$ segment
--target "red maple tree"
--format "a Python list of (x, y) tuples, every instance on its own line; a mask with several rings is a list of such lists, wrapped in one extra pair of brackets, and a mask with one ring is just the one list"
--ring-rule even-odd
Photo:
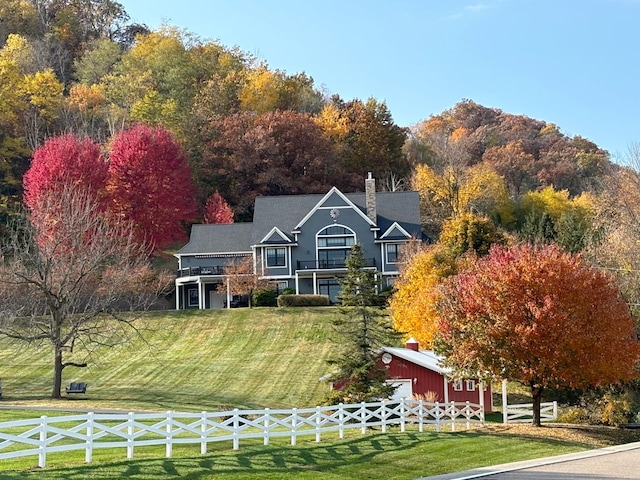
[[(45, 221), (43, 209), (38, 207), (49, 198), (56, 195), (69, 188), (80, 190), (93, 197), (97, 201), (96, 205), (100, 208), (104, 207), (104, 190), (106, 182), (108, 166), (100, 151), (100, 147), (88, 138), (81, 139), (71, 134), (49, 139), (39, 148), (34, 153), (30, 168), (23, 177), (25, 203), (30, 210), (32, 221), (38, 225)], [(57, 213), (48, 208), (46, 217), (50, 218)]]
[(517, 380), (530, 387), (533, 399), (534, 411), (533, 423), (540, 426), (540, 403), (544, 388), (583, 388), (630, 380), (638, 375), (637, 366), (640, 359), (640, 347), (633, 318), (612, 277), (588, 265), (581, 257), (567, 253), (555, 245), (537, 246), (524, 244), (509, 248), (494, 245), (488, 255), (473, 261), (465, 271), (445, 281), (441, 287), (438, 305), (439, 316), (435, 349), (446, 356), (446, 364), (459, 373), (473, 376), (477, 374)]
[(234, 223), (234, 215), (233, 211), (224, 198), (216, 191), (207, 200), (205, 206), (204, 218), (203, 219), (205, 224), (229, 224)]
[(159, 248), (172, 242), (182, 240), (186, 237), (184, 223), (196, 219), (195, 188), (187, 159), (181, 147), (168, 130), (159, 126), (154, 128), (143, 125), (137, 125), (118, 134), (113, 141), (110, 155), (109, 174), (107, 187), (111, 201), (111, 210), (117, 216), (134, 224), (136, 239), (140, 241), (150, 242)]

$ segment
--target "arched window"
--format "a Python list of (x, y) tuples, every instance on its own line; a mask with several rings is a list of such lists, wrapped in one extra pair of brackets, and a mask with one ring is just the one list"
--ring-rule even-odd
[(356, 233), (347, 227), (340, 225), (332, 225), (326, 227), (318, 232), (316, 236), (316, 240), (318, 263), (318, 268), (344, 268), (346, 259), (349, 254), (351, 248), (356, 242)]

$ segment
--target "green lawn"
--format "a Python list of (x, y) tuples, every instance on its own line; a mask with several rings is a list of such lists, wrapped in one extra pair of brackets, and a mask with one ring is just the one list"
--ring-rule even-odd
[[(5, 339), (0, 340), (0, 377), (3, 383), (3, 395), (0, 405), (13, 404), (68, 408), (103, 408), (162, 411), (166, 410), (193, 411), (264, 407), (295, 407), (316, 406), (328, 392), (328, 385), (317, 380), (327, 372), (326, 360), (333, 345), (328, 341), (331, 319), (338, 312), (333, 308), (299, 309), (245, 308), (226, 311), (192, 311), (149, 313), (136, 324), (143, 332), (144, 340), (133, 337), (129, 343), (112, 348), (97, 348), (88, 360), (88, 368), (67, 367), (63, 373), (63, 382), (86, 381), (89, 385), (87, 394), (55, 402), (50, 400), (52, 354), (47, 345), (38, 350), (9, 342)], [(84, 361), (85, 357), (75, 356), (76, 361)]]
[(141, 480), (184, 478), (190, 480), (221, 479), (297, 479), (344, 479), (399, 480), (464, 470), (470, 468), (577, 451), (587, 447), (579, 444), (554, 440), (486, 434), (476, 431), (453, 433), (441, 433), (409, 431), (405, 433), (376, 433), (363, 436), (351, 431), (344, 440), (326, 440), (316, 444), (311, 436), (292, 448), (285, 439), (275, 440), (268, 446), (262, 446), (259, 441), (244, 442), (238, 451), (233, 451), (230, 444), (214, 444), (210, 453), (200, 457), (197, 446), (174, 448), (174, 459), (163, 458), (163, 448), (136, 449), (136, 453), (148, 458), (124, 460), (125, 453), (121, 448), (117, 457), (111, 451), (99, 451), (94, 454), (94, 464), (82, 464), (82, 452), (76, 453), (73, 459), (68, 454), (56, 462), (55, 455), (48, 456), (48, 467), (43, 470), (30, 470), (34, 460), (2, 466), (1, 479), (6, 480), (22, 478), (47, 479), (108, 479), (123, 478)]
[[(333, 347), (328, 340), (336, 309), (328, 307), (311, 309), (281, 309), (263, 308), (208, 311), (157, 312), (145, 315), (137, 324), (145, 339), (134, 337), (127, 343), (113, 348), (96, 348), (88, 359), (76, 354), (75, 361), (89, 360), (87, 369), (70, 367), (64, 371), (64, 382), (85, 381), (89, 383), (88, 394), (56, 401), (50, 399), (52, 353), (46, 346), (36, 349), (0, 339), (0, 375), (3, 385), (0, 422), (48, 414), (59, 415), (70, 409), (102, 409), (166, 411), (216, 411), (229, 409), (307, 407), (321, 403), (329, 387), (317, 380), (328, 371), (326, 361)], [(47, 469), (30, 471), (37, 462), (35, 457), (0, 462), (0, 479), (17, 479), (33, 475), (40, 479), (185, 478), (192, 479), (302, 479), (329, 478), (406, 479), (590, 448), (586, 443), (504, 435), (483, 431), (436, 434), (409, 429), (407, 433), (372, 433), (363, 436), (351, 430), (344, 441), (327, 434), (321, 443), (313, 443), (313, 436), (300, 439), (297, 447), (291, 447), (286, 439), (275, 440), (266, 448), (258, 441), (242, 441), (239, 451), (233, 451), (230, 443), (210, 444), (210, 454), (200, 457), (197, 445), (174, 447), (174, 458), (165, 460), (163, 448), (136, 448), (134, 461), (126, 461), (124, 449), (95, 451), (93, 464), (84, 465), (82, 452), (47, 455)], [(27, 412), (11, 409), (13, 405), (37, 407), (38, 411)]]

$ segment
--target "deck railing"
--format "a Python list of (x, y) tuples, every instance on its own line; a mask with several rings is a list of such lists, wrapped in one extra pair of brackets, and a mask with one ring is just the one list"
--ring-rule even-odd
[[(324, 260), (299, 260), (297, 263), (297, 270), (313, 270), (336, 269), (346, 269), (346, 259), (328, 259)], [(364, 267), (376, 267), (376, 258), (366, 258)]]
[(196, 267), (184, 268), (177, 271), (177, 278), (183, 277), (205, 275), (224, 275), (224, 266), (210, 266), (208, 267)]
[(484, 412), (480, 405), (459, 402), (433, 403), (403, 399), (398, 401), (377, 402), (296, 409), (233, 410), (224, 412), (180, 413), (175, 412), (157, 413), (128, 413), (116, 414), (91, 413), (76, 415), (37, 418), (0, 423), (0, 460), (28, 456), (38, 456), (38, 467), (46, 467), (47, 455), (57, 452), (84, 450), (86, 462), (91, 462), (94, 450), (108, 448), (124, 448), (128, 459), (133, 458), (135, 449), (155, 445), (164, 445), (166, 457), (171, 457), (173, 446), (180, 444), (199, 444), (201, 454), (206, 454), (208, 443), (228, 441), (234, 450), (238, 450), (242, 439), (261, 438), (266, 446), (273, 437), (290, 437), (293, 446), (298, 437), (304, 435), (314, 435), (316, 441), (320, 443), (322, 434), (337, 431), (341, 439), (346, 429), (361, 429), (363, 435), (369, 427), (379, 427), (383, 433), (390, 426), (397, 425), (403, 433), (407, 425), (417, 425), (421, 433), (425, 425), (433, 425), (437, 431), (448, 425), (452, 431), (459, 427), (470, 428), (472, 424), (484, 424)]

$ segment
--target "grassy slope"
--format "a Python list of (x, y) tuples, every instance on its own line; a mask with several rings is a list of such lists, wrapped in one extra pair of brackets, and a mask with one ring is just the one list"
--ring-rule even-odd
[(198, 411), (234, 407), (238, 408), (312, 406), (321, 401), (328, 387), (317, 380), (327, 372), (326, 360), (332, 347), (328, 338), (331, 318), (338, 313), (332, 308), (310, 309), (277, 309), (256, 308), (225, 311), (192, 311), (151, 313), (139, 322), (147, 343), (138, 338), (115, 348), (98, 348), (91, 356), (87, 370), (70, 367), (63, 372), (63, 382), (84, 381), (89, 382), (88, 395), (54, 403), (47, 398), (50, 394), (52, 353), (46, 346), (38, 350), (0, 340), (0, 377), (3, 381), (3, 403), (66, 407)]

